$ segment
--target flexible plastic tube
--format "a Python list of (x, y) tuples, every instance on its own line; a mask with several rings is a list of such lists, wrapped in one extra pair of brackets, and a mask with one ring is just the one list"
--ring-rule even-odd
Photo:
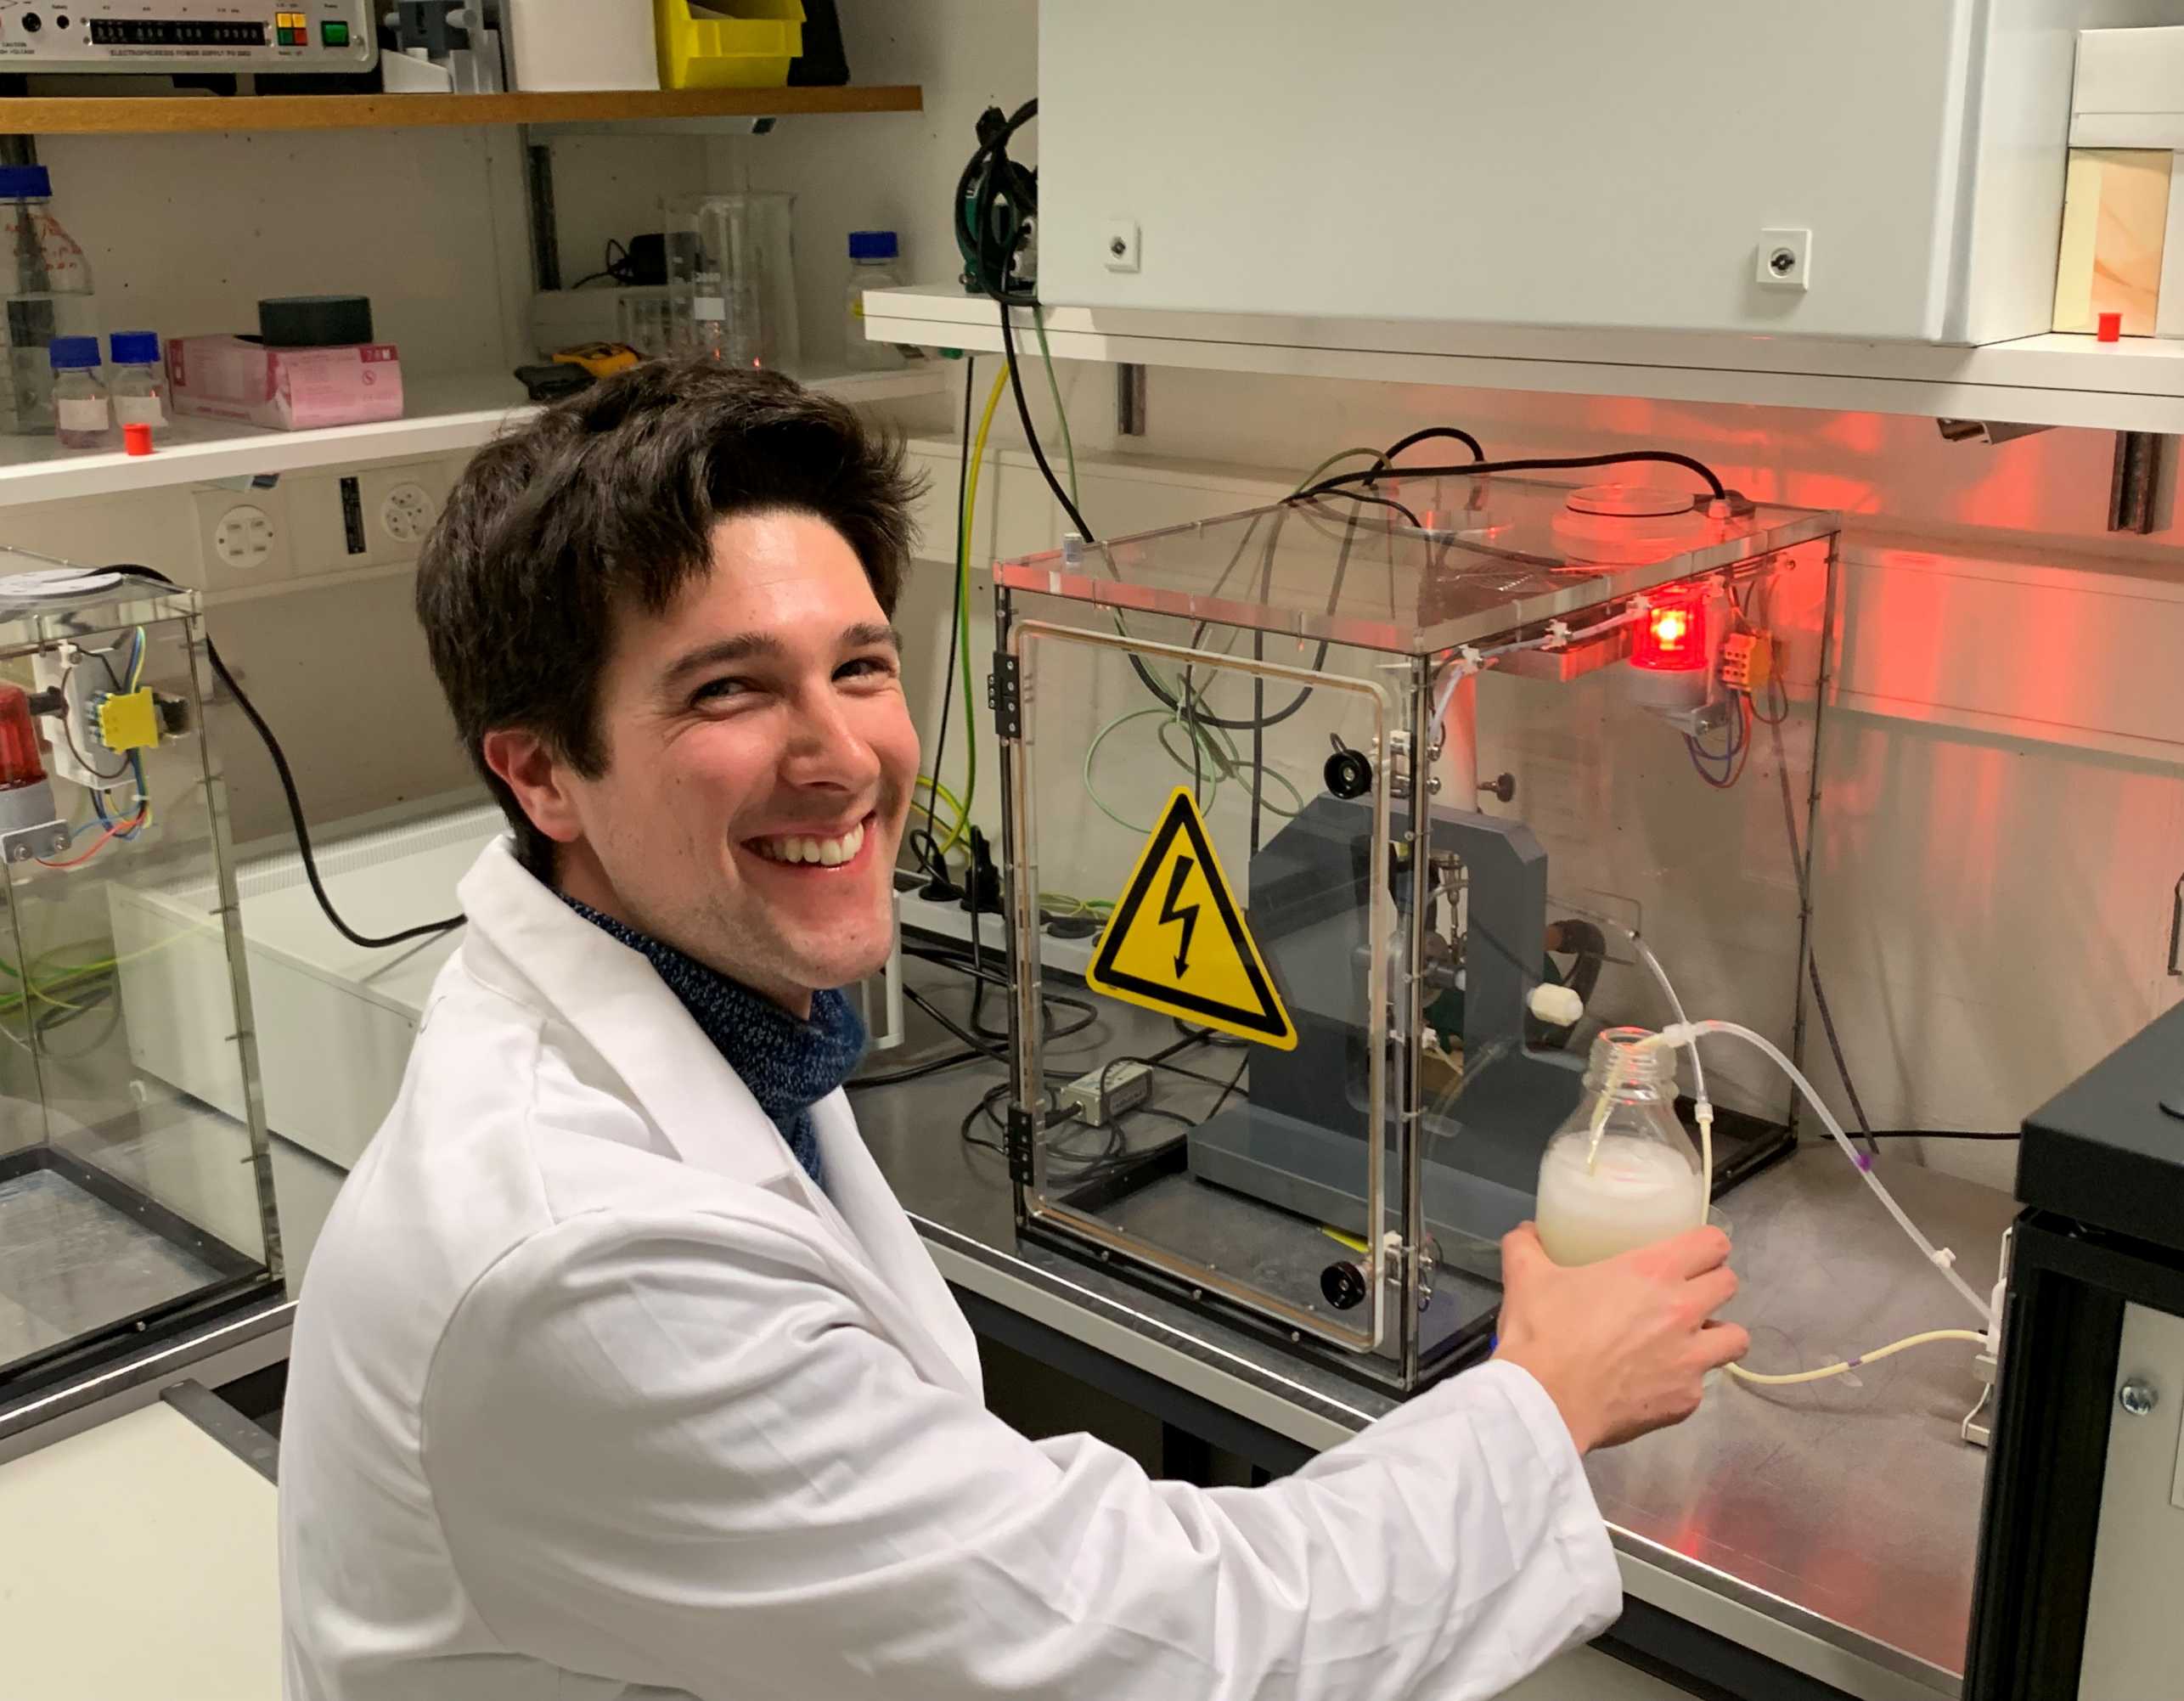
[(1641, 1047), (1688, 1045), (1699, 1036), (1714, 1034), (1730, 1034), (1745, 1040), (1770, 1057), (1792, 1079), (1845, 1154), (1895, 1221), (1979, 1317), (1984, 1326), (1991, 1323), (1991, 1307), (1954, 1270), (1954, 1254), (1946, 1248), (1936, 1248), (1904, 1211), (1872, 1170), (1870, 1160), (1855, 1149), (1839, 1123), (1802, 1073), (1772, 1042), (1751, 1029), (1732, 1022), (1710, 1020), (1680, 1023), (1635, 1044)]
[(1985, 1344), (1986, 1336), (1979, 1332), (1958, 1329), (1937, 1329), (1917, 1333), (1845, 1360), (1802, 1372), (1775, 1374), (1748, 1372), (1735, 1362), (1725, 1366), (1733, 1377), (1751, 1384), (1783, 1386), (1810, 1383), (1847, 1372), (1859, 1366), (1881, 1360), (1912, 1347), (1938, 1342), (1967, 1342)]

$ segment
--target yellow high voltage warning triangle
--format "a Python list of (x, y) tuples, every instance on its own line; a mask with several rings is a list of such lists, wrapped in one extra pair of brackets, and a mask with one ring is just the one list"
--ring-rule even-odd
[(1085, 979), (1098, 991), (1286, 1051), (1297, 1046), (1297, 1035), (1237, 907), (1189, 789), (1179, 786), (1141, 853), (1135, 869), (1095, 948)]

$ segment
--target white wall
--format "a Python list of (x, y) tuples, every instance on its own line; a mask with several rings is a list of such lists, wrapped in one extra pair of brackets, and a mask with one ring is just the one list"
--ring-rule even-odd
[(256, 331), (257, 300), (279, 295), (363, 293), (373, 300), (375, 335), (401, 346), (407, 371), (419, 375), (500, 369), (504, 290), (528, 282), (513, 274), (497, 246), (496, 186), (504, 181), (521, 187), (515, 130), (427, 129), (158, 136), (63, 136), (38, 138), (39, 157), (53, 173), (55, 214), (87, 251), (105, 329), (149, 329), (172, 336)]

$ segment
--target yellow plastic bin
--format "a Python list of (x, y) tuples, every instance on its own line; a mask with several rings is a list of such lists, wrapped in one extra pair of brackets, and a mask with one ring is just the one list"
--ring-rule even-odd
[(801, 0), (721, 0), (721, 3), (705, 4), (695, 0), (656, 0), (660, 76), (661, 88), (775, 87), (786, 85), (791, 63), (802, 54), (804, 9)]

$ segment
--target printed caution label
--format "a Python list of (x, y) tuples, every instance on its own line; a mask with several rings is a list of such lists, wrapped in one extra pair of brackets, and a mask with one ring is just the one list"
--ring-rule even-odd
[(1207, 829), (1187, 787), (1178, 787), (1141, 852), (1139, 861), (1097, 943), (1085, 980), (1100, 992), (1241, 1038), (1286, 1050), (1295, 1048), (1297, 1036), (1213, 853)]

